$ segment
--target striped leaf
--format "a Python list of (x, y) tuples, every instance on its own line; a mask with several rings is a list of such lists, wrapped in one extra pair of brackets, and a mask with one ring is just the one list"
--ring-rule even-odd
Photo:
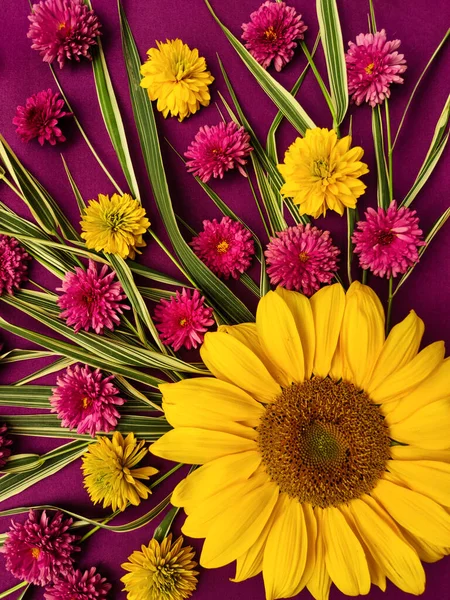
[(345, 117), (348, 108), (349, 98), (348, 93), (347, 74), (344, 49), (343, 40), (336, 0), (317, 0), (316, 5), (322, 43), (324, 50), (327, 67), (331, 96), (336, 115), (336, 125), (339, 125)]
[(377, 202), (379, 207), (386, 208), (388, 207), (390, 202), (389, 197), (389, 191), (387, 167), (384, 147), (382, 121), (380, 107), (378, 106), (372, 109), (372, 130), (377, 168)]
[(83, 215), (86, 207), (86, 205), (80, 192), (74, 180), (66, 162), (63, 155), (61, 155), (61, 160), (62, 158), (64, 168), (66, 172), (67, 176), (73, 192), (81, 215)]
[(49, 365), (47, 365), (20, 379), (11, 384), (19, 388), (24, 385), (26, 385), (36, 380), (54, 373), (60, 372), (62, 370), (72, 365), (75, 361), (70, 358), (63, 357), (59, 358)]
[(5, 465), (0, 469), (0, 473), (18, 473), (27, 471), (31, 469), (36, 468), (44, 463), (44, 460), (39, 455), (35, 454), (17, 454), (9, 457)]

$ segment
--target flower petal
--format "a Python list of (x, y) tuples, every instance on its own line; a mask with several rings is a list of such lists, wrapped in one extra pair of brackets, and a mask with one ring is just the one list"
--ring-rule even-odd
[(302, 506), (305, 519), (308, 543), (306, 562), (303, 574), (297, 587), (293, 593), (293, 595), (297, 595), (306, 585), (310, 580), (315, 569), (316, 563), (316, 554), (317, 532), (318, 526), (316, 517), (312, 505), (308, 503), (304, 503)]
[(449, 553), (447, 548), (437, 546), (413, 535), (405, 529), (400, 527), (401, 532), (406, 541), (417, 553), (421, 561), (432, 563), (436, 562)]
[(389, 426), (390, 434), (391, 438), (403, 443), (415, 445), (427, 449), (431, 449), (442, 450), (450, 448), (450, 399), (442, 399), (427, 405), (417, 411), (412, 415), (397, 423), (391, 423), (391, 414), (384, 416)]
[(436, 450), (426, 449), (415, 446), (405, 446), (395, 445), (390, 447), (391, 458), (399, 460), (429, 460), (446, 462), (450, 462), (450, 449), (442, 450)]
[(444, 506), (450, 507), (450, 464), (445, 463), (432, 460), (405, 461), (397, 460), (390, 460), (387, 466), (389, 471), (399, 478), (410, 488), (430, 498), (440, 504)]
[(317, 534), (315, 552), (315, 567), (307, 584), (307, 589), (316, 600), (328, 600), (331, 584), (331, 579), (326, 568), (325, 557), (325, 548), (323, 532), (323, 510), (317, 507), (314, 512), (316, 518), (318, 531)]
[(315, 341), (314, 374), (323, 378), (327, 376), (330, 371), (332, 359), (336, 349), (340, 331), (345, 305), (345, 294), (343, 288), (340, 284), (334, 284), (321, 289), (312, 296), (310, 300), (314, 321)]
[(261, 402), (271, 402), (281, 393), (281, 389), (258, 357), (243, 344), (233, 337), (227, 334), (219, 332), (206, 333), (204, 343), (200, 350), (202, 358), (209, 370), (219, 379), (236, 385), (249, 393)]

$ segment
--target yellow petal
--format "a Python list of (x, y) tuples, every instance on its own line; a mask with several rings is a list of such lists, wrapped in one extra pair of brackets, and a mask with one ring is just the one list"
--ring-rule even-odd
[(233, 337), (227, 334), (219, 332), (205, 334), (205, 340), (201, 348), (201, 356), (207, 367), (217, 378), (234, 384), (251, 394), (255, 398), (262, 402), (272, 402), (281, 392), (280, 387), (273, 378), (258, 357), (243, 344)]
[(336, 350), (340, 330), (345, 306), (345, 294), (343, 288), (340, 284), (334, 284), (321, 289), (312, 296), (310, 300), (314, 320), (315, 340), (314, 375), (324, 378), (329, 374), (333, 356)]
[(278, 295), (270, 290), (259, 302), (256, 317), (256, 323), (259, 338), (264, 351), (274, 365), (276, 365), (283, 385), (287, 388), (292, 382), (301, 383), (304, 379), (304, 363), (303, 352), (299, 336), (293, 316), (284, 300)]
[(330, 507), (323, 510), (323, 532), (325, 544), (325, 557), (327, 570), (332, 580), (339, 589), (345, 594), (353, 596), (366, 594), (370, 591), (371, 580), (366, 558), (362, 547), (358, 539), (349, 526), (339, 508)]
[(432, 500), (414, 491), (382, 479), (371, 493), (383, 506), (392, 517), (403, 527), (415, 535), (439, 546), (450, 546), (450, 516), (442, 507)]
[(417, 553), (421, 561), (432, 563), (436, 562), (448, 553), (448, 550), (430, 543), (413, 535), (402, 527), (401, 532), (408, 544), (412, 546)]
[(391, 414), (385, 416), (387, 422), (389, 426), (390, 434), (391, 438), (403, 443), (420, 446), (426, 449), (432, 449), (441, 450), (450, 448), (450, 399), (444, 399), (432, 403), (423, 407), (410, 416), (398, 423), (391, 423)]
[(167, 420), (173, 427), (199, 427), (210, 429), (207, 422), (211, 421), (216, 425), (217, 421), (230, 421), (239, 422), (255, 428), (264, 412), (264, 408), (248, 394), (234, 385), (209, 377), (198, 378), (187, 379), (171, 384), (163, 384), (158, 386), (163, 396), (163, 406)]
[(303, 574), (306, 563), (308, 542), (305, 519), (302, 507), (298, 500), (286, 497), (284, 504), (280, 508), (268, 536), (265, 549), (263, 563), (263, 573), (266, 596), (266, 600), (293, 596)]
[(361, 389), (366, 389), (376, 363), (380, 354), (385, 339), (384, 328), (384, 315), (380, 301), (372, 289), (357, 282), (353, 282), (346, 295), (346, 302), (341, 331), (341, 349), (343, 365), (343, 378), (349, 380)]
[(338, 381), (342, 379), (343, 373), (343, 368), (342, 355), (340, 345), (340, 341), (339, 339), (335, 353), (332, 360), (331, 367), (329, 375), (334, 381)]
[(386, 575), (395, 585), (405, 592), (417, 595), (423, 593), (425, 584), (425, 576), (423, 568), (417, 555), (414, 551), (397, 533), (389, 524), (388, 520), (381, 518), (377, 511), (373, 510), (373, 500), (365, 496), (365, 501), (358, 499), (352, 501), (348, 508), (354, 518), (357, 527), (375, 561), (379, 564)]
[(307, 588), (315, 600), (328, 600), (331, 584), (331, 579), (326, 568), (325, 559), (325, 549), (323, 533), (323, 510), (317, 507), (314, 511), (317, 523), (317, 534), (315, 552), (315, 567), (307, 584)]
[(247, 439), (236, 435), (218, 431), (213, 431), (197, 428), (180, 427), (172, 430), (165, 434), (157, 441), (151, 445), (150, 450), (153, 454), (169, 460), (191, 464), (202, 464), (229, 454), (233, 454), (257, 449), (256, 443), (252, 440)]
[(294, 591), (293, 595), (297, 595), (307, 584), (310, 580), (314, 571), (316, 563), (317, 524), (316, 517), (312, 505), (308, 503), (304, 503), (302, 506), (305, 519), (308, 543), (306, 562), (303, 574), (297, 587)]
[(383, 403), (399, 399), (409, 393), (424, 380), (430, 376), (443, 360), (445, 351), (445, 347), (443, 342), (435, 342), (425, 348), (418, 354), (406, 365), (385, 379), (376, 389), (371, 392), (370, 396), (375, 403)]
[(387, 466), (390, 472), (401, 479), (408, 487), (434, 500), (444, 506), (450, 507), (450, 464), (445, 463), (432, 460), (405, 461), (399, 460), (390, 460)]
[(397, 325), (393, 327), (386, 340), (379, 357), (367, 388), (368, 393), (375, 389), (387, 378), (410, 362), (417, 354), (424, 331), (424, 323), (412, 310), (407, 317)]
[(415, 446), (405, 446), (395, 445), (390, 448), (391, 457), (394, 459), (403, 460), (428, 460), (446, 462), (450, 462), (450, 450), (434, 450), (426, 449)]
[(305, 369), (305, 378), (309, 379), (312, 373), (314, 361), (315, 345), (315, 335), (314, 322), (311, 304), (307, 297), (297, 292), (287, 290), (279, 286), (275, 291), (287, 304), (294, 318), (297, 328), (303, 350)]
[(208, 532), (203, 548), (199, 564), (206, 568), (215, 568), (223, 566), (233, 561), (243, 554), (257, 540), (270, 516), (278, 498), (278, 486), (268, 480), (266, 475), (266, 482), (254, 489), (248, 492), (225, 509), (213, 522)]

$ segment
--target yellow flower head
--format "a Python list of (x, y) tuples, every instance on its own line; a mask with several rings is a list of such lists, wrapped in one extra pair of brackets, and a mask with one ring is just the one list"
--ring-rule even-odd
[(188, 516), (182, 529), (184, 535), (205, 539), (199, 564), (207, 568), (217, 568), (237, 560), (237, 582), (263, 572), (267, 600), (296, 596), (306, 585), (316, 599), (327, 600), (332, 582), (347, 596), (368, 595), (372, 583), (385, 590), (387, 577), (403, 591), (417, 595), (424, 591), (425, 577), (421, 559), (432, 563), (450, 552), (450, 478), (450, 405), (449, 400), (450, 358), (444, 360), (444, 342), (436, 342), (419, 350), (425, 326), (413, 311), (386, 336), (383, 307), (371, 288), (354, 282), (346, 294), (340, 284), (326, 286), (311, 297), (280, 288), (259, 300), (255, 324), (232, 325), (206, 335), (200, 354), (213, 377), (194, 378), (161, 386), (165, 416), (174, 428), (150, 447), (153, 454), (171, 460), (201, 465), (175, 488), (171, 500), (174, 505), (184, 507)]
[(165, 41), (166, 43), (156, 42), (158, 48), (151, 48), (148, 52), (148, 60), (141, 67), (142, 80), (140, 85), (147, 89), (150, 100), (157, 100), (157, 108), (166, 118), (169, 113), (180, 121), (198, 111), (201, 105), (208, 106), (210, 102), (210, 95), (208, 87), (215, 79), (207, 69), (205, 58), (200, 57), (197, 49), (192, 50), (179, 39)]
[(364, 192), (367, 186), (358, 179), (368, 172), (367, 164), (361, 162), (364, 152), (361, 147), (350, 148), (351, 142), (350, 135), (338, 140), (335, 130), (316, 128), (307, 130), (304, 138), (297, 138), (286, 152), (283, 164), (278, 165), (278, 169), (285, 179), (285, 183), (281, 189), (281, 194), (286, 197), (291, 197), (295, 203), (299, 205), (300, 214), (306, 214), (316, 218), (325, 214), (327, 209), (332, 209), (342, 215), (345, 207), (355, 208), (358, 199)]
[(130, 562), (122, 564), (122, 568), (128, 572), (121, 580), (125, 585), (128, 600), (183, 600), (190, 597), (196, 588), (198, 572), (193, 570), (198, 564), (192, 560), (195, 554), (191, 546), (183, 547), (183, 537), (179, 537), (172, 545), (172, 533), (160, 543), (153, 538), (148, 546), (142, 545), (140, 551), (135, 551), (129, 558)]
[(87, 490), (91, 499), (94, 503), (103, 502), (103, 507), (112, 506), (113, 510), (125, 510), (128, 503), (138, 506), (142, 498), (146, 499), (151, 492), (140, 480), (147, 480), (159, 471), (152, 467), (134, 468), (143, 458), (147, 453), (148, 449), (144, 447), (145, 441), (138, 442), (132, 432), (124, 439), (120, 432), (115, 432), (111, 440), (105, 436), (97, 438), (97, 442), (90, 444), (82, 459), (82, 469), (84, 476), (84, 486)]
[(146, 246), (143, 236), (150, 224), (145, 211), (139, 203), (128, 194), (123, 195), (113, 194), (111, 198), (107, 195), (99, 194), (98, 200), (90, 200), (81, 221), (82, 232), (81, 236), (86, 242), (86, 247), (95, 251), (116, 254), (124, 258), (134, 258), (138, 248)]

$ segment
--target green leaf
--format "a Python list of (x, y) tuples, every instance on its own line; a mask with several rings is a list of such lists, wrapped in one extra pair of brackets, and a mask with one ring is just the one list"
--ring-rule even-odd
[(39, 455), (35, 454), (17, 454), (9, 457), (6, 463), (0, 470), (1, 473), (16, 473), (25, 472), (31, 469), (39, 466), (45, 462)]
[(69, 358), (63, 357), (54, 361), (52, 364), (45, 366), (13, 383), (12, 385), (19, 387), (28, 384), (33, 381), (62, 370), (72, 365), (75, 361)]
[(61, 160), (62, 158), (64, 168), (66, 172), (68, 178), (78, 206), (81, 215), (83, 215), (86, 207), (86, 205), (78, 188), (73, 178), (66, 162), (63, 155), (61, 155)]
[(181, 507), (172, 506), (172, 508), (168, 512), (160, 524), (155, 530), (153, 537), (156, 541), (157, 540), (160, 544), (169, 533), (173, 522)]
[(387, 168), (386, 159), (384, 149), (382, 122), (380, 107), (378, 106), (372, 109), (372, 130), (377, 168), (377, 202), (379, 207), (386, 208), (389, 206), (389, 190)]

